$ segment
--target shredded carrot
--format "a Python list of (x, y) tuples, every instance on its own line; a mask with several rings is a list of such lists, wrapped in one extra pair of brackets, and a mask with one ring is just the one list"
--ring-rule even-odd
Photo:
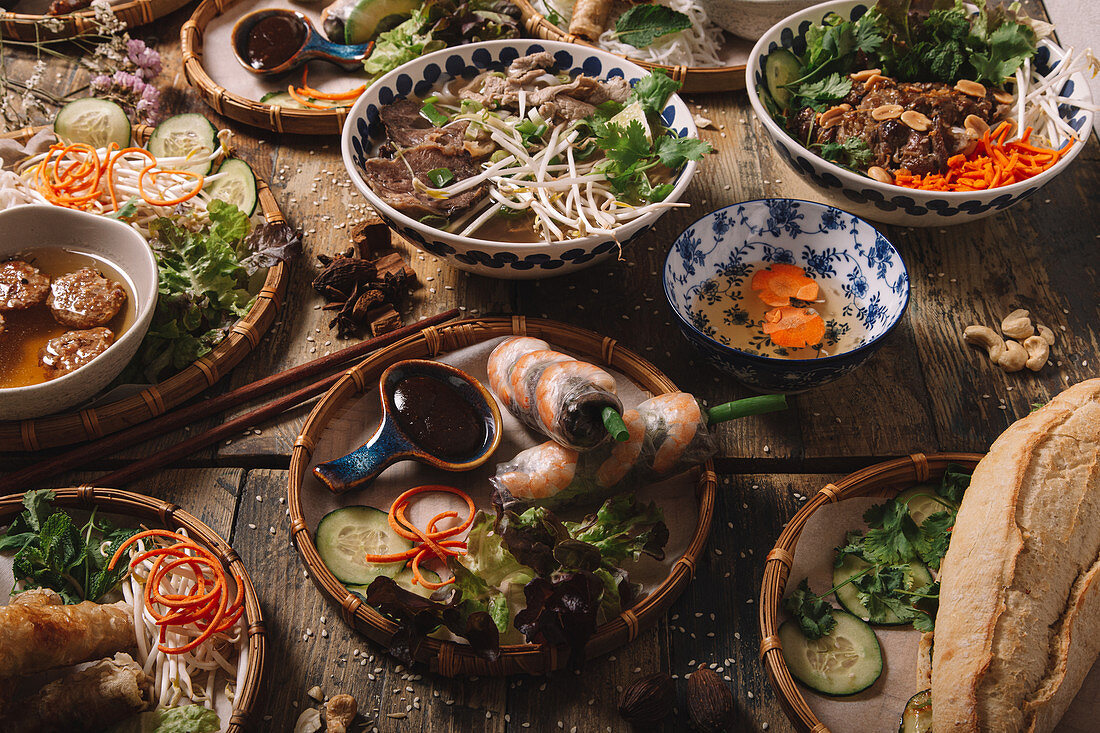
[(814, 309), (783, 306), (768, 312), (765, 316), (763, 330), (777, 346), (796, 348), (812, 346), (821, 343), (825, 333), (825, 322)]
[(358, 98), (367, 88), (366, 84), (347, 91), (334, 93), (324, 92), (308, 86), (308, 65), (303, 68), (302, 82), (301, 86), (293, 90), (301, 95), (316, 99), (331, 101), (345, 101), (350, 102)]
[(819, 290), (818, 284), (800, 267), (783, 263), (776, 263), (767, 268), (760, 269), (753, 275), (750, 286), (753, 290), (759, 291), (758, 295), (765, 304), (772, 306), (789, 306), (792, 298), (805, 301), (811, 301), (817, 298)]
[(1004, 121), (994, 131), (986, 131), (969, 155), (958, 154), (947, 159), (947, 172), (915, 175), (905, 168), (895, 173), (895, 184), (919, 190), (949, 192), (986, 190), (1021, 182), (1047, 170), (1059, 161), (1073, 146), (1073, 140), (1059, 150), (1043, 148), (1029, 143), (1032, 127), (1027, 127), (1019, 140), (1006, 141), (1013, 126)]
[(325, 110), (330, 110), (334, 108), (326, 105), (319, 105), (314, 103), (304, 96), (292, 85), (288, 85), (288, 92), (291, 97), (300, 104), (310, 109)]
[(412, 559), (411, 566), (412, 572), (414, 577), (413, 582), (431, 590), (435, 590), (455, 582), (456, 578), (453, 576), (438, 583), (426, 580), (420, 572), (419, 565), (423, 557), (428, 554), (428, 549), (424, 548)]

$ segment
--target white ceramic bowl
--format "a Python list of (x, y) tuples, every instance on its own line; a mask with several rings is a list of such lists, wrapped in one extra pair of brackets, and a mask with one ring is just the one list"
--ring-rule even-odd
[(739, 37), (754, 41), (758, 39), (780, 20), (796, 12), (816, 4), (819, 0), (700, 0), (700, 5), (712, 22)]
[[(616, 230), (616, 240), (602, 234), (550, 244), (498, 242), (455, 235), (424, 224), (387, 205), (365, 182), (360, 172), (371, 148), (383, 139), (378, 108), (410, 95), (424, 96), (439, 83), (460, 76), (470, 78), (489, 68), (504, 68), (517, 57), (545, 50), (554, 55), (560, 71), (603, 78), (621, 76), (633, 82), (648, 73), (630, 61), (594, 48), (558, 42), (515, 39), (475, 43), (442, 50), (406, 63), (377, 80), (359, 98), (349, 112), (342, 133), (342, 158), (352, 181), (391, 228), (426, 251), (449, 260), (456, 267), (482, 275), (510, 279), (536, 279), (573, 272), (611, 257), (646, 232), (666, 210), (658, 209)], [(663, 112), (664, 123), (680, 137), (697, 137), (698, 133), (686, 104), (674, 94)], [(688, 161), (666, 201), (677, 202), (693, 176), (697, 163)]]
[(158, 268), (152, 250), (142, 235), (124, 223), (101, 216), (49, 205), (24, 205), (0, 211), (0, 261), (6, 260), (25, 250), (34, 248), (67, 247), (99, 257), (110, 263), (127, 278), (130, 291), (135, 298), (136, 316), (130, 328), (99, 356), (81, 368), (55, 379), (35, 385), (0, 389), (0, 420), (11, 420), (32, 418), (64, 410), (86, 401), (107, 386), (133, 358), (149, 327), (157, 302)]
[[(1051, 168), (1026, 181), (980, 192), (930, 192), (881, 183), (824, 160), (797, 142), (768, 114), (756, 90), (762, 83), (766, 56), (778, 48), (804, 50), (804, 37), (811, 25), (819, 25), (827, 14), (835, 13), (845, 18), (859, 18), (872, 3), (849, 0), (837, 0), (818, 5), (792, 15), (780, 22), (762, 36), (751, 52), (746, 69), (747, 92), (753, 108), (777, 151), (794, 170), (822, 192), (836, 205), (871, 220), (909, 226), (941, 226), (970, 222), (1006, 209), (1033, 194), (1065, 170), (1084, 148), (1085, 144), (1077, 143)], [(1042, 40), (1036, 58), (1036, 67), (1045, 74), (1066, 54), (1050, 41)], [(1087, 135), (1092, 126), (1093, 113), (1063, 105), (1060, 109), (1062, 116), (1073, 128)], [(1091, 104), (1092, 99), (1087, 80), (1079, 73), (1064, 86), (1062, 96)]]

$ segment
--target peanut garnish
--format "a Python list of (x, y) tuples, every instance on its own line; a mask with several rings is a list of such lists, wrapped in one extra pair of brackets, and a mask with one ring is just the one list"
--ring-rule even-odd
[(987, 91), (985, 86), (980, 83), (970, 80), (964, 79), (957, 81), (954, 88), (961, 93), (972, 97), (981, 98), (985, 97)]
[(850, 80), (858, 82), (864, 81), (876, 75), (881, 75), (881, 69), (875, 68), (867, 69), (854, 72), (849, 75)]
[(867, 90), (872, 88), (879, 83), (887, 80), (887, 78), (879, 73), (875, 73), (864, 80), (864, 89)]
[(897, 119), (905, 109), (900, 105), (896, 104), (884, 104), (874, 108), (871, 112), (871, 117), (877, 121), (883, 121), (891, 119)]
[(886, 184), (894, 184), (894, 177), (889, 171), (879, 166), (872, 166), (867, 171), (867, 175), (874, 180)]
[(1007, 105), (1015, 102), (1015, 96), (1013, 93), (1003, 90), (993, 90), (993, 99), (1000, 104), (1004, 104)]
[(921, 113), (914, 110), (907, 110), (901, 113), (900, 118), (901, 122), (912, 129), (918, 132), (924, 132), (930, 129), (932, 122), (928, 117)]
[(964, 120), (964, 126), (969, 136), (976, 139), (982, 137), (990, 128), (983, 118), (970, 114)]

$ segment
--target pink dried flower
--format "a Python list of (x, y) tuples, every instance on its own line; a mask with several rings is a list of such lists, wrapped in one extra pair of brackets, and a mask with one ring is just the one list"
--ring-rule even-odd
[(162, 71), (161, 55), (155, 50), (150, 48), (140, 39), (128, 39), (126, 43), (127, 57), (136, 66), (135, 73), (145, 81), (150, 81)]

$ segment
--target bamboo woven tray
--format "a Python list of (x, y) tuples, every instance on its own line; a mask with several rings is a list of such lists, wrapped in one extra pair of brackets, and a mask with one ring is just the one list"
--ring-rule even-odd
[[(340, 607), (343, 619), (377, 643), (387, 645), (398, 627), (373, 609), (335, 578), (320, 558), (303, 514), (302, 485), (318, 438), (341, 405), (374, 387), (381, 372), (394, 361), (411, 358), (431, 358), (497, 337), (512, 335), (527, 335), (545, 339), (557, 346), (618, 370), (655, 395), (676, 390), (676, 386), (650, 363), (618, 345), (614, 339), (561, 323), (518, 316), (510, 318), (469, 319), (427, 329), (373, 355), (348, 371), (313, 408), (294, 444), (290, 465), (289, 508), (293, 541), (321, 592)], [(715, 503), (717, 480), (712, 460), (706, 462), (695, 486), (699, 507), (698, 520), (686, 552), (674, 562), (672, 571), (656, 589), (617, 618), (602, 625), (586, 646), (586, 659), (601, 655), (635, 639), (641, 631), (656, 623), (691, 580), (709, 534)], [(432, 672), (448, 677), (468, 675), (547, 674), (565, 666), (568, 652), (547, 644), (502, 645), (499, 659), (491, 663), (479, 657), (465, 644), (429, 639), (418, 649), (418, 660), (428, 664)]]
[[(256, 701), (263, 669), (265, 648), (265, 628), (258, 596), (245, 567), (237, 553), (212, 529), (178, 506), (159, 499), (116, 489), (84, 487), (55, 489), (54, 505), (67, 508), (89, 510), (93, 507), (128, 516), (172, 530), (186, 529), (190, 536), (211, 551), (243, 581), (246, 626), (248, 637), (248, 661), (243, 686), (236, 690), (234, 704), (226, 733), (243, 733), (248, 729), (247, 722)], [(0, 497), (0, 525), (6, 525), (24, 508), (22, 504), (23, 493)]]
[[(646, 69), (662, 69), (673, 79), (682, 83), (681, 93), (703, 93), (740, 90), (746, 88), (745, 63), (718, 67), (689, 67), (684, 65), (670, 66), (648, 62), (632, 57), (617, 54)], [(523, 25), (529, 35), (544, 40), (552, 40), (578, 44), (598, 48), (596, 44), (562, 30), (538, 12), (528, 0), (509, 0), (520, 8)]]
[[(211, 352), (174, 375), (129, 397), (88, 408), (20, 421), (0, 421), (0, 451), (34, 451), (92, 440), (160, 415), (206, 390), (227, 374), (258, 344), (263, 333), (269, 328), (282, 304), (289, 277), (287, 263), (279, 262), (268, 270), (267, 277), (249, 312), (230, 327), (229, 333)], [(286, 221), (267, 183), (257, 178), (258, 200), (263, 216), (268, 223)], [(5, 134), (0, 137), (26, 141), (43, 127), (36, 127)], [(144, 143), (154, 128), (137, 124), (134, 129), (134, 138)]]
[(215, 82), (203, 66), (204, 34), (209, 22), (237, 4), (249, 0), (203, 0), (181, 29), (181, 39), (184, 74), (188, 82), (201, 98), (220, 115), (249, 125), (282, 133), (321, 135), (340, 135), (349, 107), (336, 108), (329, 110), (296, 109), (263, 103), (231, 92)]
[(873, 465), (850, 474), (836, 483), (827, 484), (804, 505), (784, 528), (774, 547), (767, 555), (759, 609), (759, 621), (761, 637), (760, 656), (785, 712), (797, 729), (819, 733), (828, 733), (829, 729), (815, 715), (790, 673), (782, 654), (782, 647), (778, 635), (778, 611), (784, 595), (797, 544), (809, 517), (824, 505), (856, 497), (878, 496), (891, 497), (915, 484), (939, 477), (951, 462), (973, 468), (983, 456), (971, 453), (937, 453), (929, 455), (919, 453)]
[[(56, 16), (28, 14), (0, 10), (0, 37), (32, 42), (47, 39), (69, 38), (94, 30), (94, 12), (89, 8), (64, 15)], [(129, 0), (111, 6), (115, 14), (128, 29), (147, 24), (186, 5), (191, 0)]]

